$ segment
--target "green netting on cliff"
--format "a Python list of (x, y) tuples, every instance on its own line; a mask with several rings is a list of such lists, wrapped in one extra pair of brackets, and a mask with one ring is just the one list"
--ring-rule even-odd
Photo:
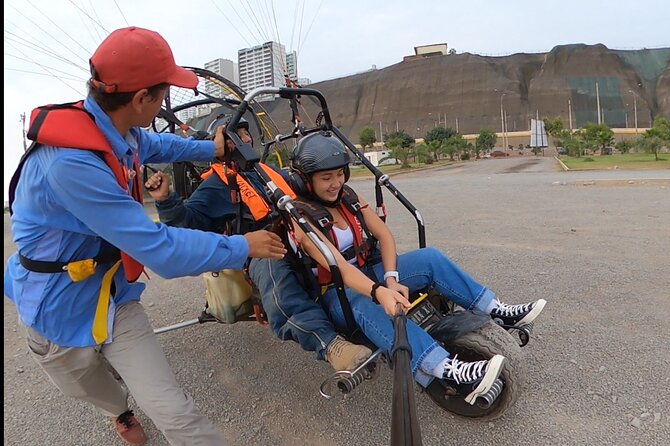
[(617, 50), (616, 54), (626, 63), (633, 67), (636, 72), (645, 80), (650, 82), (654, 86), (657, 80), (660, 75), (667, 67), (670, 62), (670, 48), (661, 48), (659, 49), (640, 50), (630, 51)]
[[(599, 95), (603, 122), (611, 127), (625, 127), (627, 110), (621, 95), (619, 78), (599, 76), (567, 76), (567, 82), (571, 91), (571, 98), (574, 117), (577, 127), (581, 127), (587, 122), (598, 123), (597, 104)], [(598, 86), (598, 96), (596, 92), (596, 82)]]

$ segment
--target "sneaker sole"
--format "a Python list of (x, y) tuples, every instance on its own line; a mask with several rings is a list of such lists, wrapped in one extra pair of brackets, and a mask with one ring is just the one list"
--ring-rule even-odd
[(486, 369), (486, 373), (476, 389), (466, 396), (465, 401), (472, 406), (476, 401), (477, 397), (484, 395), (490, 390), (493, 384), (500, 374), (506, 359), (503, 355), (496, 355), (489, 360)]
[(546, 300), (540, 298), (536, 303), (532, 310), (522, 319), (515, 324), (514, 327), (521, 327), (526, 326), (531, 324), (543, 310), (546, 304)]

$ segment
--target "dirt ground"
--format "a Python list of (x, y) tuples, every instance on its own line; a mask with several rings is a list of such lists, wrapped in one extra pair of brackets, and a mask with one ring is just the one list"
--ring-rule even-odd
[[(471, 445), (662, 445), (670, 436), (670, 266), (670, 171), (561, 172), (552, 158), (522, 158), (485, 160), (393, 177), (392, 182), (418, 207), (426, 223), (428, 244), (442, 250), (506, 302), (517, 303), (545, 297), (549, 304), (538, 320), (530, 344), (524, 348), (527, 381), (518, 401), (503, 417), (490, 423), (460, 418), (439, 410), (425, 394), (417, 390), (416, 397), (424, 445), (466, 444)], [(161, 334), (160, 340), (179, 381), (233, 445), (319, 445), (390, 444), (392, 373), (385, 367), (376, 381), (365, 383), (347, 397), (327, 401), (317, 394), (320, 383), (331, 371), (326, 363), (318, 362), (292, 342), (281, 342), (267, 328), (250, 322), (225, 325), (212, 323)], [(8, 445), (120, 445), (109, 422), (84, 403), (63, 399), (29, 355), (18, 330), (14, 304), (4, 299), (4, 443)], [(165, 280), (152, 273), (143, 302), (155, 328), (196, 318), (204, 304), (204, 287), (201, 277)], [(400, 253), (416, 248), (416, 223), (410, 215), (386, 192), (391, 230), (396, 234)], [(150, 437), (149, 445), (167, 444), (148, 418), (139, 410), (138, 415)], [(374, 198), (371, 180), (355, 180), (350, 184), (370, 200)], [(14, 252), (8, 218), (5, 214), (4, 259)]]

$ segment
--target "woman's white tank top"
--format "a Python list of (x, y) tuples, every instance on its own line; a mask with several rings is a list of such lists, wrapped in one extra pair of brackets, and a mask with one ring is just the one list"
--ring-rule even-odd
[[(345, 229), (341, 229), (335, 226), (332, 227), (332, 228), (335, 235), (340, 252), (343, 252), (353, 246), (354, 240), (353, 233), (349, 226)], [(356, 264), (357, 258), (355, 256), (347, 261), (351, 264)], [(319, 275), (318, 274), (317, 268), (313, 268), (312, 270), (315, 275)]]

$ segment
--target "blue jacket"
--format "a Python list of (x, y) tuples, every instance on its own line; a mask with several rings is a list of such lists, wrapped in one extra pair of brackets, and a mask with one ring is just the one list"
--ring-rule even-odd
[[(242, 236), (225, 237), (217, 234), (170, 227), (150, 220), (143, 207), (119, 186), (110, 169), (93, 151), (43, 146), (31, 155), (25, 163), (17, 189), (11, 221), (13, 237), (19, 251), (29, 259), (62, 262), (95, 257), (104, 241), (111, 243), (164, 278), (194, 276), (203, 272), (242, 267), (248, 256), (248, 245)], [(31, 272), (22, 267), (16, 253), (8, 259), (4, 280), (5, 294), (15, 303), (22, 322), (49, 340), (61, 346), (86, 346), (95, 345), (91, 332), (102, 277), (105, 271), (104, 264), (98, 267), (94, 276), (80, 282), (73, 282), (66, 273), (47, 274)], [(164, 163), (189, 160), (206, 161), (213, 159), (215, 145), (210, 141), (195, 141), (168, 134), (154, 134), (135, 127), (124, 137), (117, 132), (109, 118), (89, 96), (84, 104), (109, 142), (122, 164), (132, 168), (133, 155), (137, 152), (141, 163)], [(111, 335), (115, 305), (138, 299), (146, 286), (139, 282), (128, 284), (121, 267), (114, 277), (115, 293), (110, 306), (109, 331)]]

